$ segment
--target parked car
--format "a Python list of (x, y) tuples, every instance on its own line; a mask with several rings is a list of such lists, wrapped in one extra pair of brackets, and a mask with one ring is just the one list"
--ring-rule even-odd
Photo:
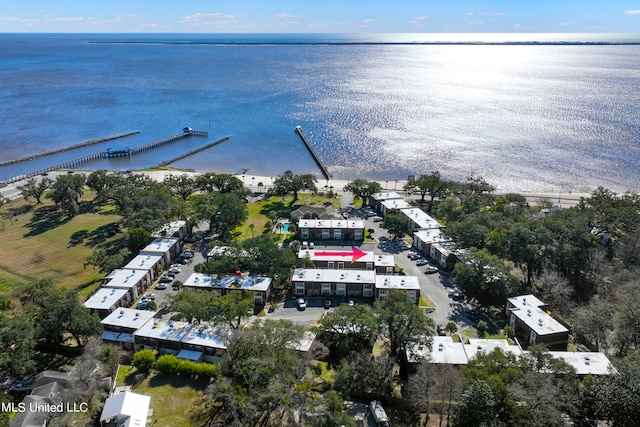
[(189, 259), (193, 258), (194, 255), (193, 252), (189, 251), (186, 251), (182, 253), (181, 256), (183, 259)]
[(301, 247), (303, 249), (307, 249), (309, 248), (309, 244), (308, 241), (303, 241)]
[(407, 257), (411, 260), (415, 260), (419, 258), (421, 256), (414, 252), (409, 252), (407, 255)]
[(349, 307), (350, 306), (354, 306), (355, 304), (355, 302), (354, 301), (350, 299), (348, 302)]
[(375, 400), (371, 401), (367, 409), (373, 418), (376, 426), (379, 427), (388, 427), (390, 426), (387, 414), (382, 405), (380, 401)]
[(141, 301), (141, 302), (137, 304), (136, 308), (140, 310), (144, 310), (148, 309), (149, 303), (149, 301)]
[(433, 266), (429, 266), (425, 269), (424, 273), (427, 274), (434, 274), (439, 272), (439, 269), (436, 267)]
[(309, 249), (314, 249), (314, 242), (310, 242), (309, 245)]
[(423, 266), (428, 264), (427, 260), (423, 259), (418, 259), (416, 263), (417, 266)]
[(180, 273), (182, 269), (182, 267), (180, 266), (174, 265), (170, 268), (169, 272), (175, 275)]
[(453, 290), (449, 292), (449, 297), (450, 297), (456, 300), (462, 299), (463, 295), (462, 294), (459, 290)]
[(331, 307), (332, 303), (332, 301), (328, 299), (324, 301), (324, 307), (325, 309), (329, 309)]
[(304, 298), (297, 298), (296, 302), (299, 310), (305, 310), (307, 306), (306, 301), (305, 302)]
[(372, 218), (373, 222), (382, 222), (383, 220), (383, 218), (379, 216), (375, 216)]
[(160, 279), (159, 283), (171, 283), (173, 281), (173, 277), (169, 275), (163, 275)]
[(154, 300), (156, 299), (156, 295), (153, 293), (152, 293), (145, 295), (143, 298), (143, 300)]
[(440, 336), (446, 336), (446, 331), (445, 327), (441, 324), (438, 324), (437, 327), (437, 334)]
[(166, 283), (158, 283), (160, 284), (156, 285), (155, 289), (158, 290), (166, 290), (167, 288), (167, 287)]

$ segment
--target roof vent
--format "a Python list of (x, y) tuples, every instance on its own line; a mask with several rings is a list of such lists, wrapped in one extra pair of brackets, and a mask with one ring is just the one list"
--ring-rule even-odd
[(528, 308), (527, 313), (530, 317), (531, 315), (531, 310), (529, 309)]
[(590, 358), (587, 356), (584, 357), (585, 363), (585, 365), (590, 365)]
[(139, 312), (137, 312), (133, 315), (136, 317), (140, 316), (139, 315)]
[(124, 310), (120, 310), (120, 314), (123, 315), (124, 314)]

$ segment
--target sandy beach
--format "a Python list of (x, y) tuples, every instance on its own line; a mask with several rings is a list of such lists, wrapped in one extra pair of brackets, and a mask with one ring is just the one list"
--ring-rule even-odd
[[(526, 197), (528, 202), (532, 205), (538, 205), (542, 199), (550, 200), (554, 205), (558, 205), (565, 209), (577, 205), (582, 197), (589, 197), (590, 193), (548, 193), (518, 192)], [(233, 175), (244, 182), (245, 186), (254, 192), (266, 192), (272, 185), (277, 176), (267, 176), (244, 174)], [(183, 175), (196, 176), (200, 174), (199, 172), (191, 172), (179, 170), (141, 170), (132, 172), (135, 173), (144, 174), (157, 181), (162, 181), (167, 177), (174, 175)], [(350, 180), (322, 179), (318, 179), (317, 185), (318, 191), (324, 191), (333, 190), (334, 192), (341, 193)], [(407, 184), (408, 180), (377, 180), (384, 191), (396, 191), (406, 197), (416, 199), (419, 195), (408, 196), (404, 194), (403, 187)], [(20, 181), (0, 188), (0, 195), (8, 199), (12, 200), (20, 197), (21, 195), (17, 187), (24, 184), (24, 181)], [(47, 176), (51, 179), (55, 179), (59, 175), (63, 175), (65, 172), (52, 172)], [(88, 174), (92, 171), (74, 171), (77, 173), (83, 173)], [(498, 191), (496, 194), (504, 194)]]

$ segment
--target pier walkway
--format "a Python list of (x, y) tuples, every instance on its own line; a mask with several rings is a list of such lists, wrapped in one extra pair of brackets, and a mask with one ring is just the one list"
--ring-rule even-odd
[(221, 139), (206, 145), (174, 158), (170, 159), (159, 164), (158, 167), (168, 166), (170, 164), (188, 157), (212, 147), (227, 141), (231, 139), (231, 136), (228, 136)]
[(327, 180), (331, 179), (331, 176), (326, 167), (315, 151), (307, 140), (302, 131), (301, 126), (296, 126), (295, 130), (298, 134), (306, 146), (319, 167)]
[(31, 155), (0, 162), (0, 167), (6, 166), (27, 161), (28, 161), (46, 156), (64, 152), (83, 147), (89, 146), (108, 141), (122, 138), (140, 133), (138, 130), (133, 132), (130, 132), (102, 138), (96, 139), (73, 145)]
[[(0, 187), (4, 187), (10, 184), (39, 175), (42, 175), (55, 170), (78, 168), (89, 163), (105, 158), (121, 157), (132, 156), (189, 136), (208, 136), (208, 132), (204, 131), (196, 131), (186, 128), (183, 133), (166, 138), (138, 147), (131, 149), (124, 147), (121, 149), (99, 152), (66, 162), (25, 174), (16, 176), (2, 181), (0, 181)], [(74, 148), (82, 145), (75, 145)], [(224, 141), (215, 141), (219, 143)]]

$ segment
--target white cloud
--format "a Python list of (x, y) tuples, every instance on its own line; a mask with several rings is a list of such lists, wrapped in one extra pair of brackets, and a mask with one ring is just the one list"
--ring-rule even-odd
[(466, 15), (469, 16), (491, 16), (500, 17), (505, 16), (505, 13), (501, 12), (467, 12)]
[(364, 19), (361, 23), (366, 25), (371, 24), (375, 22), (373, 19)]
[(202, 25), (222, 25), (232, 23), (235, 18), (233, 15), (224, 14), (220, 13), (194, 13), (194, 14), (185, 16), (178, 22), (190, 24), (195, 26)]
[(417, 24), (425, 21), (429, 19), (428, 18), (427, 16), (419, 16), (421, 17), (416, 17), (411, 20), (410, 23), (415, 24)]
[(628, 10), (623, 13), (626, 15), (640, 15), (640, 10)]
[(82, 21), (86, 18), (80, 17), (55, 17), (57, 18), (52, 18), (51, 21), (58, 22), (77, 22)]

